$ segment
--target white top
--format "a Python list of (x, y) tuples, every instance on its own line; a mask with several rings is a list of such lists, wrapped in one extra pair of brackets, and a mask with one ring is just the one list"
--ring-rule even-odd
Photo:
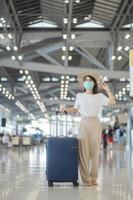
[(107, 106), (109, 101), (109, 98), (107, 97), (103, 94), (102, 93), (94, 94), (78, 93), (76, 97), (74, 108), (78, 109), (78, 113), (79, 112), (81, 116), (86, 117), (91, 117), (98, 116), (101, 110), (102, 106)]

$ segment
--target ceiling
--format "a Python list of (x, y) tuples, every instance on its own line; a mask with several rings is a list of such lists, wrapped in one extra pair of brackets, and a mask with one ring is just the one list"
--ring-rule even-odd
[[(118, 92), (124, 92), (118, 96), (116, 109), (126, 110), (132, 105), (132, 99), (129, 94), (129, 62), (128, 49), (124, 50), (125, 47), (133, 48), (133, 42), (132, 27), (125, 28), (124, 26), (133, 23), (133, 1), (129, 0), (109, 0), (108, 2), (104, 0), (70, 0), (37, 0), (0, 0), (0, 82), (2, 88), (0, 93), (1, 103), (10, 109), (15, 113), (24, 114), (33, 114), (34, 117), (47, 116), (54, 113), (60, 104), (73, 105), (76, 93), (81, 91), (76, 78), (77, 74), (83, 71), (93, 71), (101, 74), (109, 85), (113, 92), (117, 96)], [(7, 89), (16, 99), (9, 99), (3, 91), (3, 87)], [(66, 92), (62, 91), (62, 98), (61, 95), (61, 85), (63, 80), (64, 75), (64, 87), (67, 87)], [(21, 108), (14, 103), (18, 100), (27, 110)], [(35, 86), (30, 90), (30, 80)], [(128, 39), (124, 38), (127, 34), (131, 34)], [(36, 94), (31, 90), (36, 88)], [(112, 61), (112, 56), (116, 57)], [(119, 46), (123, 49), (118, 50)], [(65, 47), (64, 51), (61, 49)], [(62, 37), (68, 37), (65, 39)]]

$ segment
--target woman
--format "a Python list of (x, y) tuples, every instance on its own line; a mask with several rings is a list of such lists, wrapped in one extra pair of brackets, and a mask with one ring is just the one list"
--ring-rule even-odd
[(106, 92), (108, 97), (101, 93), (98, 93), (98, 86), (100, 82), (100, 76), (96, 74), (90, 73), (82, 73), (78, 76), (78, 80), (80, 84), (84, 87), (84, 91), (83, 93), (79, 93), (77, 94), (75, 103), (74, 107), (61, 108), (60, 111), (63, 112), (65, 111), (70, 112), (79, 112), (81, 116), (81, 120), (79, 130), (79, 156), (80, 158), (79, 167), (82, 180), (85, 185), (90, 186), (97, 185), (98, 169), (98, 160), (100, 149), (101, 139), (102, 129), (101, 124), (98, 118), (98, 115), (103, 105), (111, 105), (116, 103), (115, 98), (106, 84), (102, 82), (100, 85), (101, 89), (102, 89)]

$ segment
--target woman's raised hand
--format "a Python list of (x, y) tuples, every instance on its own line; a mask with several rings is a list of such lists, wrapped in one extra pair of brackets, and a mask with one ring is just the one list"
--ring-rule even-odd
[(101, 84), (101, 88), (107, 92), (111, 91), (110, 90), (107, 84), (103, 82)]
[(60, 107), (59, 112), (63, 113), (65, 110), (65, 105), (62, 105), (61, 103)]

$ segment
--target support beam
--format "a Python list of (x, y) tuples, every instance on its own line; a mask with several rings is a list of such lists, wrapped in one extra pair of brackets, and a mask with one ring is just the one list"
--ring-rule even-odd
[(112, 59), (111, 59), (114, 54), (114, 49), (112, 44), (109, 48), (108, 46), (108, 54), (107, 58), (109, 66), (109, 70), (112, 71), (114, 70), (114, 63)]
[(4, 67), (0, 67), (0, 74), (8, 79), (8, 80), (12, 86), (16, 83), (15, 82), (11, 76), (9, 74)]
[(113, 71), (111, 72), (107, 70), (102, 70), (86, 68), (77, 68), (76, 66), (74, 67), (63, 68), (63, 66), (56, 66), (48, 64), (44, 64), (35, 62), (23, 62), (21, 66), (20, 65), (18, 62), (19, 61), (13, 61), (10, 59), (1, 59), (0, 62), (0, 66), (8, 67), (12, 68), (21, 69), (25, 69), (33, 71), (53, 73), (58, 74), (63, 74), (76, 75), (84, 71), (87, 72), (93, 72), (98, 73), (109, 78), (115, 79), (122, 78), (122, 77), (129, 78), (129, 72), (119, 71)]
[(69, 41), (71, 38), (71, 27), (72, 19), (73, 5), (73, 1), (75, 0), (71, 0), (69, 3), (69, 7), (68, 20), (67, 36), (66, 46), (65, 57), (65, 62), (64, 60), (65, 67), (68, 67), (68, 63), (69, 49)]
[(59, 66), (61, 66), (61, 64), (49, 55), (44, 53), (43, 50), (37, 50), (36, 52), (43, 57), (49, 61), (53, 64)]
[(86, 50), (85, 49), (80, 47), (80, 49), (78, 49), (74, 47), (75, 51), (76, 51), (80, 54), (85, 58), (88, 60), (90, 60), (88, 61), (94, 64), (94, 65), (102, 69), (108, 70), (107, 69), (102, 63), (101, 63), (91, 54)]
[(125, 9), (128, 4), (128, 0), (124, 0), (124, 1), (118, 13), (117, 17), (115, 17), (115, 21), (113, 23), (111, 32), (112, 31), (117, 27), (117, 25), (121, 18), (121, 16), (123, 13)]
[[(126, 12), (125, 11), (124, 15), (120, 21), (119, 28), (121, 28), (125, 21), (127, 17), (130, 13), (131, 10), (133, 6), (133, 1), (131, 0), (130, 4), (129, 2), (128, 4), (128, 6)], [(130, 1), (126, 1), (128, 2)], [(124, 3), (125, 3), (125, 2), (124, 1)]]

